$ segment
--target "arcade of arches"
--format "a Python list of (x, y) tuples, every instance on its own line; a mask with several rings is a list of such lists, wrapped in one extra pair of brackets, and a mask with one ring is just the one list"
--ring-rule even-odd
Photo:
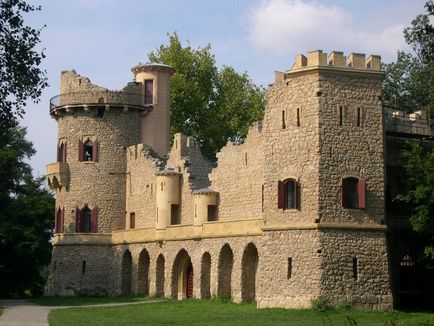
[[(207, 251), (193, 252), (183, 248), (174, 255), (159, 253), (154, 257), (150, 250), (142, 247), (140, 251), (130, 248), (124, 249), (120, 258), (121, 277), (120, 282), (122, 295), (127, 295), (131, 294), (165, 296), (180, 299), (197, 298), (208, 299), (215, 295), (244, 302), (250, 302), (256, 300), (256, 292), (257, 268), (259, 261), (258, 251), (254, 243), (248, 242), (237, 257), (228, 243), (224, 244), (215, 255)], [(233, 297), (235, 292), (240, 294), (238, 298)], [(238, 274), (234, 270), (239, 270)]]

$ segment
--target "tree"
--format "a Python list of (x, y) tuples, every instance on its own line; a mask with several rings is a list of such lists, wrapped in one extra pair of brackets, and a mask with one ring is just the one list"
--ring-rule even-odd
[(231, 67), (226, 66), (219, 70), (216, 66), (215, 58), (211, 51), (210, 44), (203, 48), (193, 49), (188, 43), (185, 47), (180, 43), (179, 36), (175, 33), (169, 36), (169, 45), (162, 45), (148, 55), (150, 61), (169, 65), (175, 68), (177, 72), (172, 76), (171, 105), (171, 135), (178, 132), (194, 136), (200, 143), (205, 156), (212, 159), (218, 150), (225, 145), (228, 140), (239, 141), (246, 136), (250, 124), (262, 118), (265, 105), (265, 93), (263, 88), (255, 86), (247, 73), (239, 74)]
[(434, 17), (434, 2), (430, 0), (425, 5), (427, 13), (419, 15), (411, 22), (411, 26), (404, 29), (404, 36), (407, 43), (413, 48), (413, 53), (406, 53), (398, 50), (397, 61), (383, 66), (386, 76), (383, 84), (384, 88), (384, 100), (386, 104), (399, 107), (408, 111), (423, 110), (431, 114), (434, 107), (434, 27), (430, 21), (430, 17)]
[(398, 196), (397, 199), (410, 204), (413, 209), (410, 220), (411, 225), (414, 231), (426, 237), (427, 241), (424, 252), (425, 256), (434, 261), (434, 151), (430, 148), (425, 148), (413, 141), (409, 143), (410, 148), (402, 153), (405, 161), (404, 167), (406, 172), (406, 176), (408, 189), (406, 193)]
[(27, 13), (40, 10), (40, 7), (29, 5), (24, 0), (5, 0), (0, 2), (0, 129), (1, 133), (11, 127), (16, 126), (18, 117), (22, 117), (26, 103), (29, 99), (34, 102), (38, 102), (42, 89), (48, 85), (47, 80), (39, 66), (44, 56), (44, 52), (38, 52), (35, 48), (39, 43), (40, 30), (31, 27), (24, 24), (23, 13)]
[(51, 246), (49, 242), (53, 232), (54, 210), (53, 212), (54, 200), (52, 194), (42, 186), (43, 178), (34, 178), (30, 167), (24, 160), (35, 153), (32, 144), (25, 139), (26, 132), (24, 128), (17, 127), (8, 129), (3, 138), (7, 144), (0, 147), (0, 279), (0, 296), (21, 296), (27, 291), (34, 295), (40, 295), (45, 281), (41, 273), (49, 262), (51, 255)]

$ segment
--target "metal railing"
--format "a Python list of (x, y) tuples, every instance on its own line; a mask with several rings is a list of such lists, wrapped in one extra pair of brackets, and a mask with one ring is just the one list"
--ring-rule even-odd
[(422, 111), (408, 112), (404, 110), (394, 107), (390, 106), (384, 106), (385, 121), (385, 125), (386, 131), (406, 134), (410, 134), (426, 136), (432, 136), (432, 132), (430, 120), (427, 112)]
[(121, 91), (97, 90), (91, 90), (87, 91), (66, 93), (55, 96), (50, 99), (50, 114), (54, 109), (66, 106), (80, 106), (84, 105), (91, 106), (103, 105), (122, 106), (145, 106), (145, 98), (144, 94), (132, 93)]

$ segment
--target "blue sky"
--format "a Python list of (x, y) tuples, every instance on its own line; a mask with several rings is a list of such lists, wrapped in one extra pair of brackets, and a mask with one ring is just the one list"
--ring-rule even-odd
[(90, 78), (93, 83), (112, 89), (119, 89), (132, 79), (131, 67), (140, 61), (146, 62), (148, 53), (160, 45), (168, 42), (167, 34), (177, 31), (182, 41), (188, 40), (193, 47), (204, 46), (210, 42), (218, 65), (229, 65), (241, 72), (247, 71), (255, 83), (265, 86), (272, 82), (275, 70), (285, 71), (291, 67), (296, 54), (318, 49), (326, 51), (340, 50), (346, 53), (357, 52), (381, 55), (385, 62), (394, 61), (397, 49), (407, 49), (401, 32), (418, 13), (423, 13), (425, 0), (367, 0), (363, 1), (335, 0), (314, 1), (300, 0), (222, 0), (216, 1), (176, 0), (29, 0), (31, 4), (42, 5), (42, 11), (25, 16), (26, 23), (36, 27), (46, 26), (41, 35), (42, 45), (47, 56), (42, 67), (47, 71), (50, 87), (44, 90), (40, 103), (28, 105), (23, 124), (28, 127), (28, 138), (34, 143), (37, 153), (30, 161), (36, 175), (43, 175), (47, 164), (55, 161), (57, 125), (48, 115), (49, 99), (59, 93), (59, 77), (62, 70), (74, 69), (80, 74)]

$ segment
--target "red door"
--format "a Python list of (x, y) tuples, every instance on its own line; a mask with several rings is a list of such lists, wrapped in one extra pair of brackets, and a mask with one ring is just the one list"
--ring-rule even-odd
[(192, 298), (193, 296), (193, 267), (191, 262), (190, 262), (187, 268), (186, 279), (187, 277), (186, 284), (186, 292), (187, 298)]

